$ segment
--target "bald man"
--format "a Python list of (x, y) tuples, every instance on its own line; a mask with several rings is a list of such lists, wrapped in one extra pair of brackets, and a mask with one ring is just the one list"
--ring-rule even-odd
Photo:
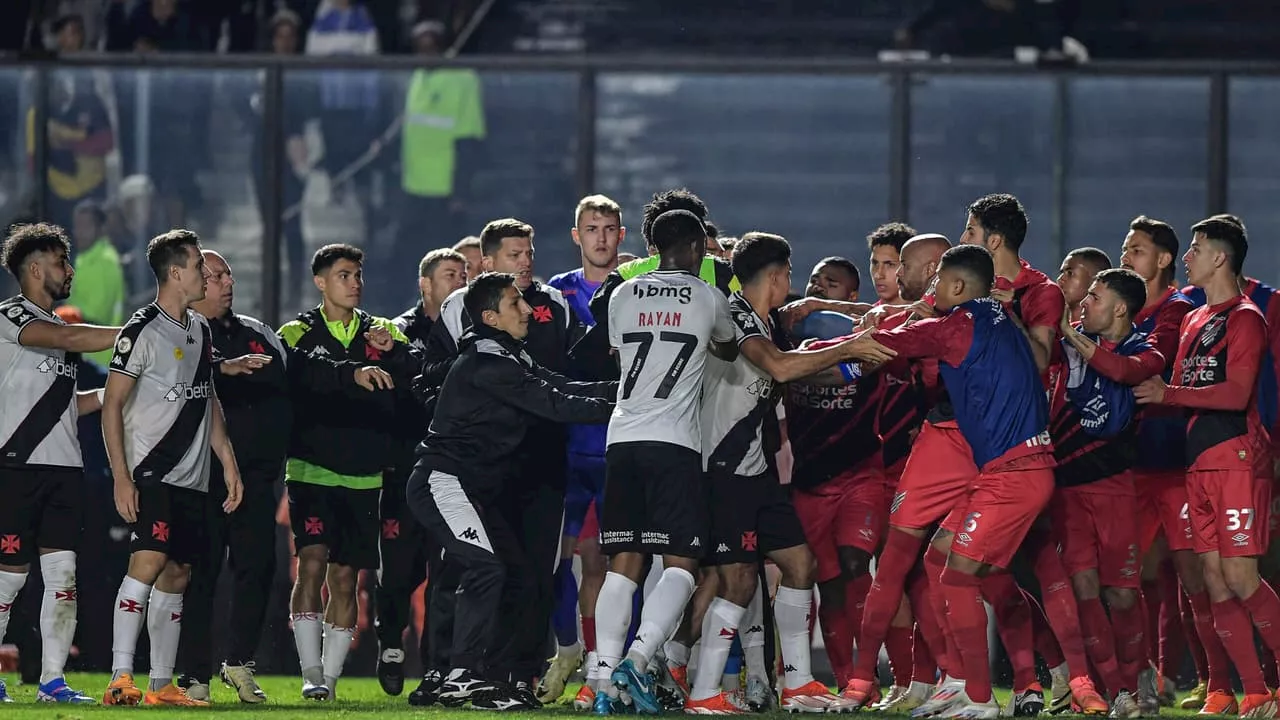
[[(229, 264), (219, 253), (203, 249), (206, 271), (205, 298), (191, 307), (209, 320), (213, 344), (223, 357), (233, 358), (251, 354), (271, 356), (272, 361), (251, 375), (215, 376), (215, 388), (222, 405), (244, 486), (240, 507), (230, 515), (220, 512), (226, 491), (221, 483), (209, 483), (209, 547), (205, 563), (194, 566), (184, 599), (183, 637), (178, 656), (179, 683), (193, 699), (208, 700), (212, 670), (212, 605), (220, 571), (229, 550), (234, 577), (234, 586), (229, 651), (221, 667), (221, 677), (236, 689), (242, 703), (261, 703), (267, 699), (250, 670), (260, 640), (275, 567), (275, 513), (277, 505), (277, 487), (288, 446), (292, 419), (290, 388), (292, 382), (316, 388), (348, 388), (350, 392), (390, 387), (390, 378), (382, 369), (309, 356), (286, 348), (276, 333), (258, 319), (232, 312), (235, 281)], [(221, 470), (214, 466), (211, 476), (220, 477)]]

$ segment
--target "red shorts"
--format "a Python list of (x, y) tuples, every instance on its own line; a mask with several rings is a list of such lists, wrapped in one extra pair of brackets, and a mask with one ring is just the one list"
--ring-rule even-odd
[(579, 544), (585, 540), (594, 540), (598, 542), (599, 538), (599, 526), (597, 516), (595, 501), (593, 499), (588, 507), (583, 520), (582, 528), (578, 536)]
[(1162, 530), (1171, 551), (1193, 550), (1193, 543), (1187, 503), (1186, 471), (1178, 469), (1159, 471), (1134, 471), (1133, 476), (1137, 502), (1136, 509), (1138, 543), (1143, 553), (1149, 550)]
[(1050, 509), (1063, 563), (1070, 576), (1086, 570), (1096, 570), (1103, 587), (1136, 588), (1140, 586), (1140, 557), (1137, 527), (1133, 521), (1136, 511), (1137, 501), (1131, 476), (1127, 474), (1084, 485), (1058, 488)]
[(978, 470), (974, 463), (971, 450), (958, 427), (939, 427), (926, 421), (917, 437), (893, 496), (889, 521), (892, 526), (910, 529), (922, 529), (928, 527), (954, 510), (965, 506), (971, 483), (978, 477)]
[(1233, 470), (1189, 470), (1187, 474), (1188, 510), (1196, 553), (1217, 552), (1224, 557), (1260, 556), (1265, 553), (1269, 539), (1269, 517), (1272, 482), (1270, 478), (1258, 478), (1252, 469)]
[(886, 485), (883, 468), (877, 465), (851, 471), (810, 489), (804, 490), (793, 488), (792, 501), (804, 531), (805, 538), (817, 561), (817, 581), (826, 583), (842, 574), (837, 547), (853, 547), (873, 554), (879, 549), (885, 530), (891, 494)]
[(909, 457), (903, 457), (890, 466), (885, 469), (885, 474), (887, 486), (892, 492), (896, 492), (896, 490), (899, 485)]
[(984, 471), (975, 479), (966, 505), (952, 513), (951, 521), (963, 518), (953, 540), (951, 553), (1000, 568), (1007, 568), (1033, 523), (1048, 504), (1054, 490), (1054, 460), (1050, 453), (1038, 453), (1017, 458)]

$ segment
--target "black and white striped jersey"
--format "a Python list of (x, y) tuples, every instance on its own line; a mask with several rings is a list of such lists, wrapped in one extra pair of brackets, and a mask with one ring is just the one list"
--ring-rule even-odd
[(207, 492), (211, 450), (210, 446), (212, 401), (215, 396), (211, 377), (216, 354), (206, 319), (188, 309), (181, 320), (172, 318), (154, 303), (141, 309), (126, 323), (118, 337), (109, 370), (131, 376), (137, 381), (124, 407), (125, 448), (127, 463), (136, 484), (166, 483), (178, 487)]
[(0, 302), (0, 440), (0, 465), (11, 467), (43, 466), (50, 467), (83, 467), (77, 432), (76, 386), (79, 355), (61, 350), (25, 346), (19, 341), (23, 330), (36, 321), (65, 325), (63, 320), (41, 308), (20, 294)]

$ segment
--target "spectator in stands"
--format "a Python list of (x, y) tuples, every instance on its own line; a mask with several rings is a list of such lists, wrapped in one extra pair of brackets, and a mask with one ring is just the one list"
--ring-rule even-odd
[[(125, 316), (125, 289), (123, 268), (119, 254), (106, 231), (106, 214), (101, 205), (93, 200), (84, 200), (76, 207), (72, 227), (75, 260), (74, 269), (77, 280), (66, 303), (78, 308), (83, 317), (81, 321), (96, 325), (121, 326)], [(85, 355), (105, 368), (109, 362), (112, 351), (108, 350)]]
[[(106, 192), (106, 156), (114, 147), (115, 140), (105, 107), (88, 83), (78, 89), (68, 73), (56, 73), (51, 76), (52, 80), (46, 132), (47, 143), (46, 162), (47, 168), (46, 217), (57, 224), (70, 226), (74, 209), (79, 202), (86, 199), (104, 199)], [(35, 116), (33, 107), (27, 115), (27, 148), (30, 156), (35, 152)]]
[(153, 183), (147, 175), (136, 174), (125, 178), (119, 187), (115, 204), (107, 209), (107, 231), (121, 258), (125, 276), (126, 296), (126, 307), (130, 309), (140, 307), (148, 302), (153, 291), (153, 275), (145, 257), (147, 244), (151, 238), (169, 229)]
[[(389, 260), (400, 265), (396, 272), (406, 269), (404, 258), (417, 255), (465, 232), (465, 212), (480, 142), (486, 134), (480, 79), (471, 68), (420, 68), (413, 73), (405, 99), (401, 145), (401, 181), (403, 209), (400, 214), (397, 244)], [(433, 20), (417, 23), (413, 30), (415, 52), (424, 57), (438, 57), (443, 51), (444, 25)]]
[[(32, 5), (29, 26), (31, 35), (27, 40), (26, 47), (50, 49), (62, 53), (99, 49), (103, 35), (104, 3), (100, 0), (36, 0)], [(75, 33), (75, 38), (70, 37), (69, 33)]]
[(106, 49), (110, 51), (137, 50), (139, 38), (143, 40), (143, 45), (154, 45), (155, 49), (172, 52), (197, 52), (209, 48), (209, 42), (191, 16), (187, 8), (179, 6), (177, 0), (143, 0), (127, 10), (125, 0), (110, 0), (106, 15), (107, 35)]

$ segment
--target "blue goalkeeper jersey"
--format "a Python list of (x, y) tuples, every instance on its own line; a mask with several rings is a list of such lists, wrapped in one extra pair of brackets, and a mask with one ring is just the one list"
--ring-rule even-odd
[[(594, 326), (595, 322), (589, 306), (591, 300), (601, 283), (593, 283), (584, 278), (583, 269), (578, 269), (559, 274), (551, 278), (548, 284), (560, 291), (567, 303), (583, 324), (588, 327)], [(592, 425), (570, 425), (568, 451), (574, 454), (603, 457), (605, 453), (607, 430), (607, 424), (596, 424)]]

